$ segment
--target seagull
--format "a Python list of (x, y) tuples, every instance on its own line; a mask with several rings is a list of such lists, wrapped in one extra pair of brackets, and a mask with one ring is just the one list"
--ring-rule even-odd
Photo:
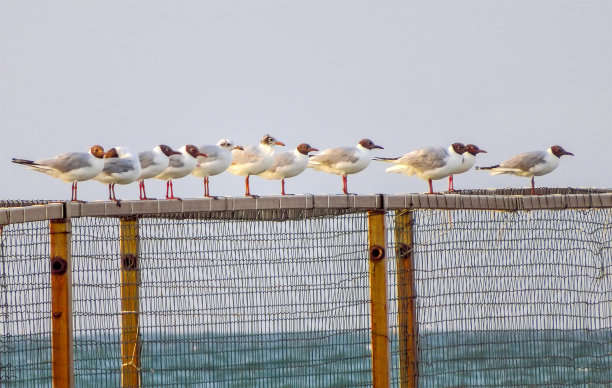
[(249, 179), (250, 175), (256, 175), (262, 173), (272, 166), (274, 155), (274, 145), (284, 146), (285, 144), (277, 140), (268, 134), (263, 137), (258, 145), (254, 146), (248, 146), (241, 150), (232, 150), (233, 161), (227, 171), (235, 175), (246, 176), (245, 181), (245, 188), (246, 186), (245, 196), (254, 196), (250, 194)]
[(115, 183), (128, 184), (137, 180), (141, 171), (141, 166), (138, 157), (130, 152), (127, 147), (117, 146), (108, 150), (105, 155), (103, 170), (94, 178), (100, 182), (108, 185), (109, 193), (109, 200), (113, 200), (119, 202), (116, 198), (115, 191)]
[(154, 178), (167, 181), (167, 186), (166, 199), (180, 199), (173, 196), (173, 189), (172, 180), (175, 179), (184, 177), (192, 172), (196, 165), (196, 157), (201, 156), (206, 157), (206, 154), (201, 153), (196, 146), (189, 144), (178, 149), (179, 154), (169, 156), (169, 165), (163, 172), (154, 177)]
[(475, 162), (475, 156), (479, 153), (486, 153), (487, 151), (481, 149), (477, 146), (473, 144), (468, 144), (465, 146), (466, 150), (462, 155), (462, 162), (459, 168), (452, 173), (449, 177), (449, 185), (448, 192), (454, 192), (454, 188), (453, 175), (463, 173), (468, 171), (474, 166)]
[(207, 155), (207, 158), (198, 157), (196, 166), (191, 174), (194, 176), (204, 178), (204, 197), (211, 197), (209, 191), (209, 177), (220, 174), (228, 168), (232, 162), (232, 149), (243, 150), (243, 147), (235, 145), (232, 140), (226, 139), (222, 139), (215, 145), (202, 145), (198, 146), (199, 150)]
[(463, 159), (462, 154), (466, 151), (466, 147), (461, 143), (454, 143), (446, 149), (441, 147), (427, 147), (410, 152), (399, 158), (374, 158), (376, 160), (397, 164), (386, 169), (386, 172), (392, 172), (404, 174), (409, 176), (416, 175), (420, 178), (428, 181), (430, 190), (429, 193), (433, 194), (432, 180), (436, 180), (444, 178), (453, 173), (461, 167)]
[(268, 170), (258, 175), (266, 179), (281, 179), (281, 195), (286, 195), (285, 190), (285, 178), (290, 178), (299, 175), (307, 168), (309, 160), (309, 152), (318, 151), (318, 149), (312, 147), (306, 143), (302, 143), (295, 148), (293, 151), (275, 154), (272, 166)]
[(369, 139), (361, 139), (355, 147), (340, 147), (327, 149), (317, 155), (310, 157), (308, 167), (321, 171), (342, 176), (343, 184), (343, 190), (344, 194), (348, 194), (347, 185), (347, 175), (357, 173), (365, 169), (371, 161), (369, 152), (374, 149), (383, 149), (383, 147), (376, 145)]
[(523, 153), (515, 156), (500, 164), (487, 167), (477, 167), (478, 170), (490, 170), (492, 175), (505, 174), (511, 174), (526, 177), (531, 177), (531, 194), (535, 196), (535, 186), (534, 177), (544, 175), (553, 171), (559, 164), (561, 156), (566, 155), (574, 156), (574, 154), (567, 151), (557, 144), (549, 148), (545, 151), (535, 151)]
[(102, 170), (104, 166), (104, 159), (105, 155), (103, 147), (99, 145), (95, 145), (90, 148), (88, 152), (72, 152), (62, 154), (50, 159), (44, 159), (35, 161), (13, 158), (11, 162), (25, 165), (29, 168), (38, 171), (67, 182), (72, 182), (71, 201), (77, 201), (77, 182), (91, 179), (96, 177)]
[(141, 168), (140, 174), (138, 178), (139, 182), (139, 199), (144, 200), (149, 199), (146, 195), (144, 180), (155, 177), (164, 171), (169, 166), (169, 157), (173, 155), (181, 155), (181, 153), (174, 150), (168, 146), (163, 144), (161, 144), (148, 151), (139, 152), (138, 157)]

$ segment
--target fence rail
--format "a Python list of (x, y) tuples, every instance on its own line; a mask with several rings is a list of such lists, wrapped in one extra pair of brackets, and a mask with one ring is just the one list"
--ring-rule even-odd
[(116, 387), (322, 387), (595, 386), (612, 385), (612, 190), (542, 189), (543, 196), (526, 196), (522, 190), (475, 191), (449, 195), (374, 195), (269, 197), (35, 204), (8, 200), (0, 210), (0, 318), (0, 387)]
[[(487, 194), (452, 194), (439, 195), (419, 194), (393, 195), (306, 195), (276, 196), (252, 198), (244, 197), (220, 197), (216, 199), (155, 200), (141, 201), (127, 201), (115, 202), (103, 201), (79, 203), (65, 202), (34, 204), (30, 201), (26, 201), (26, 206), (17, 207), (19, 201), (6, 201), (10, 207), (0, 208), (0, 225), (47, 220), (86, 217), (195, 217), (258, 219), (263, 217), (283, 219), (304, 216), (304, 211), (311, 211), (310, 216), (337, 214), (378, 210), (461, 209), (511, 211), (528, 210), (547, 210), (605, 208), (612, 208), (612, 190), (585, 190), (577, 189), (573, 191), (548, 189), (540, 189), (547, 194), (535, 196), (515, 194), (511, 195), (501, 194), (506, 192), (523, 193), (523, 190), (492, 190)], [(486, 191), (479, 190), (475, 192), (482, 193)]]

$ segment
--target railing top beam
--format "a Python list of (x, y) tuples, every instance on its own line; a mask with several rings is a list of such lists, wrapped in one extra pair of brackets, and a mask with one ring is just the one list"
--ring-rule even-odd
[(298, 211), (311, 210), (318, 211), (317, 215), (334, 214), (334, 212), (355, 212), (378, 209), (382, 210), (417, 209), (445, 209), (449, 210), (464, 209), (508, 211), (531, 210), (549, 210), (603, 208), (612, 208), (612, 190), (602, 190), (598, 192), (536, 195), (508, 195), (495, 193), (474, 195), (465, 193), (432, 195), (428, 194), (410, 194), (340, 195), (312, 195), (268, 196), (255, 198), (243, 197), (220, 197), (216, 199), (207, 198), (201, 199), (128, 201), (117, 203), (113, 201), (77, 202), (62, 202), (16, 207), (0, 208), (0, 225), (57, 219), (83, 217), (182, 217), (187, 218), (205, 215), (234, 212), (281, 211)]

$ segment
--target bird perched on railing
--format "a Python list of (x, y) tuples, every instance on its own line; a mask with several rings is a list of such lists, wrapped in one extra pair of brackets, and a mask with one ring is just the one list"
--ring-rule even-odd
[(109, 200), (118, 201), (115, 194), (115, 184), (128, 184), (136, 181), (140, 175), (141, 167), (138, 157), (130, 152), (127, 147), (119, 146), (110, 149), (105, 153), (104, 166), (101, 172), (94, 179), (108, 185), (109, 195)]
[(348, 195), (347, 182), (347, 175), (357, 173), (363, 170), (370, 164), (371, 160), (370, 151), (374, 149), (382, 149), (384, 148), (375, 144), (369, 139), (361, 139), (355, 147), (340, 147), (323, 150), (320, 154), (310, 157), (308, 167), (321, 171), (342, 176), (343, 184), (343, 193)]
[(233, 161), (228, 169), (231, 174), (242, 176), (246, 176), (245, 181), (245, 196), (253, 196), (250, 192), (250, 186), (249, 179), (250, 175), (256, 175), (265, 171), (270, 168), (273, 162), (274, 150), (274, 146), (279, 145), (284, 147), (284, 144), (268, 134), (263, 137), (258, 145), (244, 147), (243, 150), (232, 150)]
[(466, 150), (465, 144), (460, 143), (454, 143), (447, 148), (439, 147), (427, 147), (410, 152), (401, 157), (395, 158), (374, 158), (377, 160), (397, 164), (386, 169), (386, 172), (400, 173), (409, 176), (416, 175), (420, 178), (428, 181), (429, 185), (429, 193), (433, 194), (432, 180), (442, 179), (452, 174), (460, 169), (463, 159), (462, 155)]
[(567, 151), (557, 144), (549, 148), (545, 151), (534, 151), (519, 154), (497, 165), (486, 167), (476, 167), (477, 170), (489, 170), (492, 175), (505, 174), (511, 174), (526, 177), (531, 177), (531, 194), (535, 196), (535, 186), (534, 177), (544, 175), (549, 173), (556, 169), (559, 164), (561, 156), (566, 155), (575, 155)]
[(148, 199), (146, 193), (144, 180), (152, 178), (162, 173), (169, 166), (169, 157), (173, 155), (180, 155), (181, 153), (173, 150), (172, 148), (164, 144), (160, 144), (152, 149), (152, 150), (140, 152), (138, 156), (141, 167), (141, 171), (138, 178), (139, 184), (139, 199), (144, 200)]
[(34, 161), (23, 159), (19, 159), (13, 158), (11, 162), (28, 166), (28, 168), (38, 171), (67, 182), (72, 182), (71, 201), (77, 201), (77, 183), (95, 178), (103, 170), (105, 153), (103, 147), (99, 145), (94, 145), (86, 152), (73, 152), (61, 154), (53, 158)]
[(309, 152), (318, 151), (318, 149), (312, 147), (306, 143), (302, 143), (296, 147), (293, 151), (275, 154), (272, 166), (267, 170), (259, 174), (259, 176), (265, 179), (281, 179), (281, 195), (286, 195), (285, 190), (285, 179), (299, 175), (307, 168), (309, 160)]
[(203, 153), (207, 155), (207, 157), (197, 157), (196, 166), (191, 174), (194, 176), (203, 178), (204, 182), (204, 197), (210, 197), (209, 186), (209, 177), (220, 174), (228, 168), (233, 161), (232, 150), (243, 150), (243, 147), (235, 145), (232, 140), (226, 139), (222, 139), (215, 145), (198, 145), (198, 149)]
[(462, 155), (462, 162), (459, 168), (452, 173), (448, 178), (449, 184), (448, 191), (453, 193), (454, 189), (453, 175), (458, 174), (466, 172), (474, 166), (475, 162), (475, 156), (479, 153), (486, 153), (487, 151), (481, 149), (477, 146), (473, 144), (466, 144), (466, 151)]
[(166, 199), (181, 199), (173, 196), (173, 185), (172, 180), (184, 177), (190, 174), (196, 166), (196, 158), (199, 156), (206, 157), (206, 154), (201, 153), (196, 146), (189, 144), (178, 149), (179, 153), (169, 157), (169, 165), (163, 172), (153, 178), (167, 181)]

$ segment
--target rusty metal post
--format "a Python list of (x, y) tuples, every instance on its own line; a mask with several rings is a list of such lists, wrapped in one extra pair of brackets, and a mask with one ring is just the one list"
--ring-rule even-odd
[(418, 329), (416, 320), (414, 282), (413, 249), (413, 223), (412, 212), (405, 210), (397, 210), (395, 217), (395, 235), (397, 264), (398, 310), (399, 351), (400, 365), (400, 388), (415, 388), (418, 384)]
[(373, 388), (386, 388), (390, 386), (390, 351), (388, 329), (387, 281), (386, 254), (386, 239), (385, 216), (384, 211), (368, 211), (369, 262), (369, 269), (371, 309), (372, 355)]
[(141, 386), (140, 337), (139, 328), (139, 291), (140, 285), (139, 252), (139, 236), (138, 219), (132, 218), (120, 219), (121, 287), (121, 307), (122, 311), (121, 330), (121, 388), (137, 388)]
[(71, 254), (71, 221), (65, 220), (50, 220), (50, 260), (51, 282), (52, 356), (52, 384), (54, 388), (74, 388), (73, 338), (72, 303)]

